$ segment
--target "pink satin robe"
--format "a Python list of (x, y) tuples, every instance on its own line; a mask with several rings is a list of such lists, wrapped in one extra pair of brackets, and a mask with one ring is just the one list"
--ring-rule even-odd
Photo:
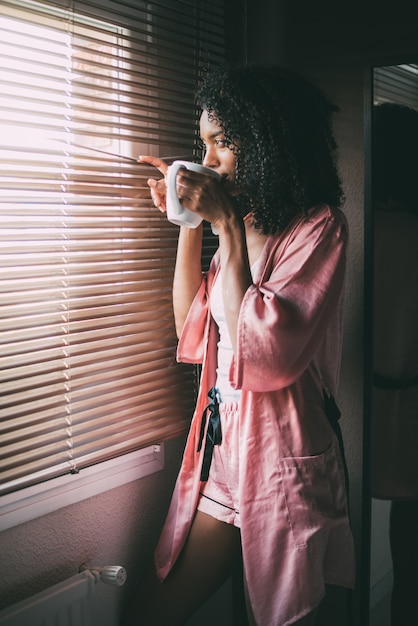
[[(342, 335), (343, 288), (346, 260), (347, 225), (343, 214), (321, 204), (310, 211), (309, 217), (294, 219), (282, 235), (270, 236), (266, 241), (254, 280), (243, 300), (239, 317), (237, 358), (231, 362), (230, 377), (232, 385), (241, 390), (239, 469), (241, 534), (244, 566), (250, 602), (258, 626), (283, 626), (293, 623), (317, 607), (325, 592), (324, 582), (350, 587), (354, 585), (354, 548), (348, 517), (342, 465), (337, 442), (324, 412), (320, 372), (331, 392), (335, 392), (339, 370)], [(207, 392), (215, 382), (217, 328), (209, 312), (209, 298), (219, 259), (216, 254), (189, 313), (178, 347), (178, 361), (203, 364), (200, 389), (196, 408), (171, 504), (155, 555), (158, 576), (164, 581), (182, 549), (195, 513), (199, 495), (202, 454), (197, 452), (201, 414), (207, 403)]]

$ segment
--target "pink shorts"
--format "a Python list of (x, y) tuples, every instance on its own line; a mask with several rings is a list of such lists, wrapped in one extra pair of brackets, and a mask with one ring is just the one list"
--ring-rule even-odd
[(219, 404), (222, 434), (222, 443), (214, 447), (213, 455), (207, 482), (202, 482), (197, 509), (223, 522), (240, 527), (239, 506), (239, 415), (237, 402)]

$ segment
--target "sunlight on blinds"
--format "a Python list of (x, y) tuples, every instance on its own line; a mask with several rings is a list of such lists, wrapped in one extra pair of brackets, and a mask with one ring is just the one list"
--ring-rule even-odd
[(5, 493), (106, 460), (187, 431), (195, 396), (195, 369), (175, 363), (176, 340), (172, 315), (171, 288), (178, 231), (151, 204), (146, 180), (155, 170), (84, 149), (91, 147), (134, 156), (142, 152), (158, 155), (191, 155), (196, 149), (196, 119), (193, 96), (200, 72), (201, 47), (214, 64), (223, 60), (223, 18), (221, 0), (209, 8), (200, 0), (172, 2), (103, 3), (99, 8), (91, 2), (75, 2), (71, 11), (50, 3), (8, 0), (0, 8), (0, 53), (4, 61), (0, 70), (0, 394), (0, 493)]

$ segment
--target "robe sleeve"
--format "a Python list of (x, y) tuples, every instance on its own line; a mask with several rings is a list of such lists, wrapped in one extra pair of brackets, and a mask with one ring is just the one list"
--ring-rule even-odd
[(211, 262), (210, 269), (202, 274), (202, 282), (188, 313), (179, 340), (177, 348), (177, 361), (185, 363), (202, 364), (203, 362), (206, 345), (208, 326), (210, 314), (209, 296), (210, 286), (213, 282), (219, 260), (219, 255), (217, 252)]
[(264, 392), (282, 388), (295, 382), (303, 373), (311, 361), (320, 342), (324, 339), (328, 325), (339, 313), (342, 299), (346, 261), (346, 247), (348, 236), (345, 218), (341, 211), (332, 212), (328, 207), (323, 207), (300, 222), (283, 251), (275, 261), (270, 274), (260, 285), (252, 284), (244, 296), (238, 320), (238, 344), (236, 357), (231, 361), (230, 380), (233, 387), (249, 391)]

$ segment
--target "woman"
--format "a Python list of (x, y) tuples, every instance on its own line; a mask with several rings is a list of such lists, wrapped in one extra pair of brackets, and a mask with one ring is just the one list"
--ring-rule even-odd
[[(201, 108), (200, 132), (204, 147), (203, 164), (221, 174), (221, 183), (207, 175), (182, 169), (177, 178), (177, 192), (184, 206), (198, 213), (218, 230), (219, 248), (207, 273), (201, 274), (202, 227), (180, 230), (173, 290), (174, 317), (179, 338), (178, 361), (203, 364), (199, 396), (172, 502), (155, 555), (157, 578), (146, 587), (147, 606), (136, 604), (139, 625), (182, 624), (225, 581), (242, 555), (249, 619), (258, 626), (311, 625), (327, 583), (352, 587), (354, 567), (352, 538), (348, 519), (343, 467), (336, 436), (324, 409), (324, 385), (334, 394), (338, 378), (342, 330), (342, 307), (347, 231), (346, 221), (338, 207), (343, 196), (334, 161), (335, 146), (330, 119), (334, 108), (315, 87), (296, 75), (278, 68), (221, 68), (208, 76), (198, 91), (197, 100)], [(149, 180), (154, 205), (165, 211), (165, 182)], [(140, 157), (166, 175), (166, 164), (154, 157)]]

